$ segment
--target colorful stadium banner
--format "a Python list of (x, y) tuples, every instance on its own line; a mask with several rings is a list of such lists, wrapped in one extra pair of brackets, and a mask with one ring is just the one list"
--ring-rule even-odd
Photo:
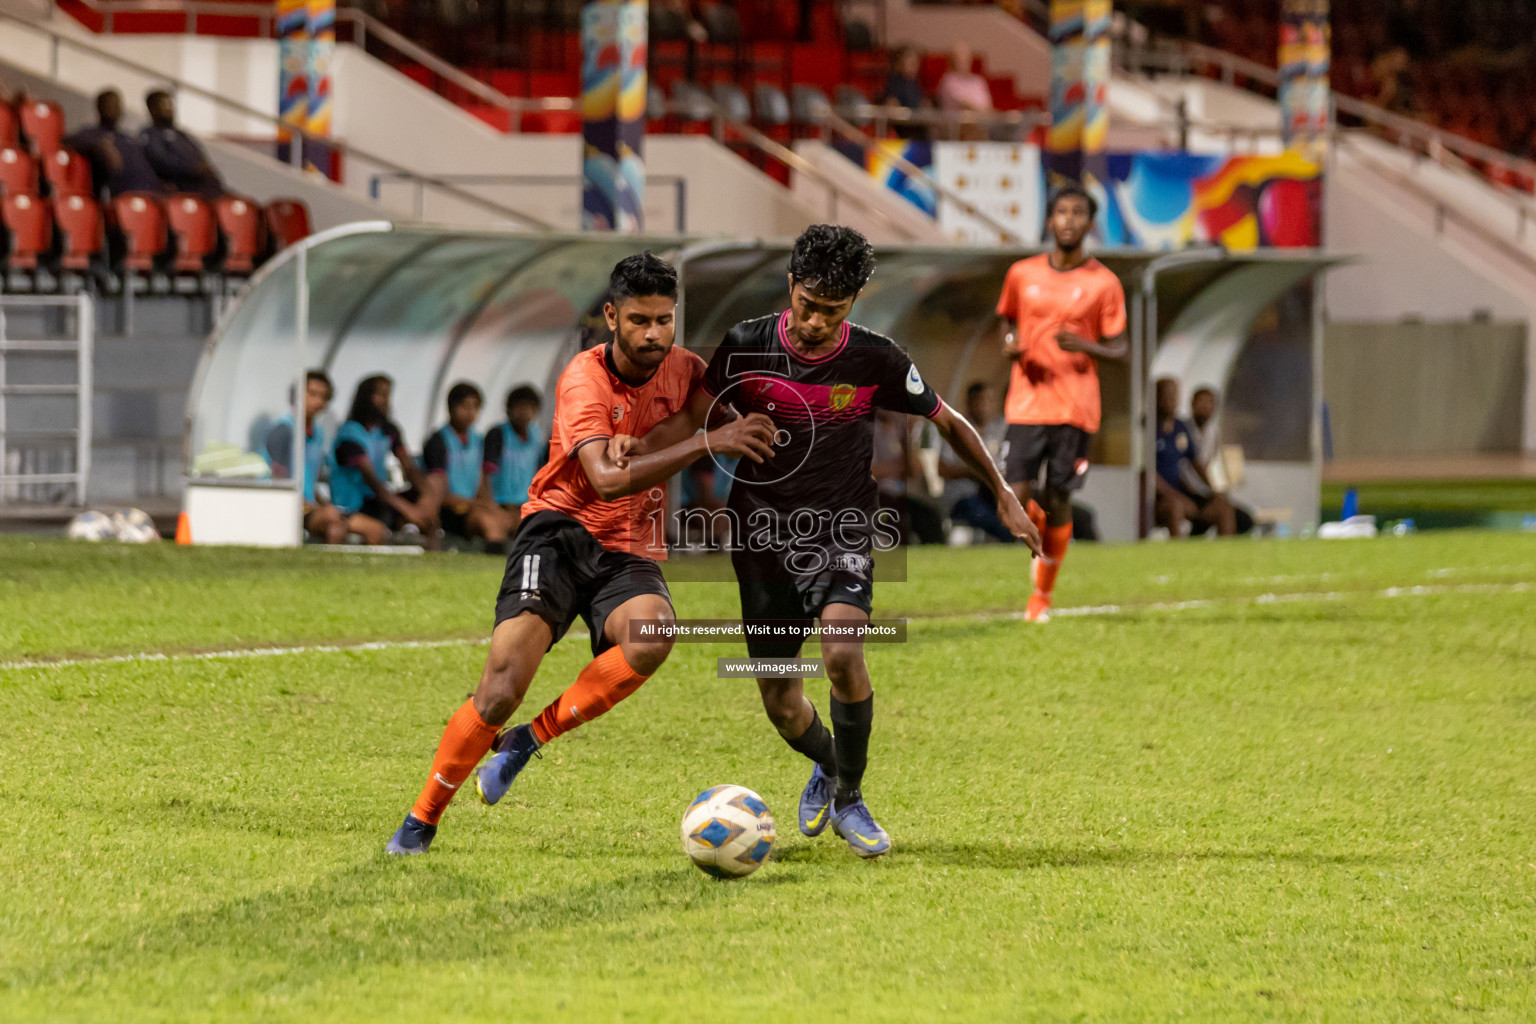
[(598, 0), (586, 4), (582, 13), (583, 68), (582, 72), (583, 156), (583, 228), (589, 230), (614, 230), (631, 233), (641, 231), (644, 184), (643, 144), (647, 85), (647, 3), (618, 0)]
[(331, 68), (335, 47), (335, 0), (307, 0), (307, 28), (309, 39), (306, 83), (307, 91), (307, 128), (313, 134), (324, 137), (330, 136), (332, 116)]
[(1287, 145), (1316, 145), (1325, 141), (1329, 123), (1331, 91), (1330, 81), (1331, 41), (1329, 0), (1281, 0), (1280, 36), (1278, 57), (1280, 81), (1278, 95), (1282, 121), (1282, 133)]
[(1102, 192), (1103, 168), (1102, 152), (1107, 138), (1109, 116), (1107, 96), (1111, 72), (1110, 33), (1113, 0), (1051, 0), (1049, 36), (1052, 47), (1052, 75), (1050, 101), (1052, 122), (1047, 134), (1046, 170), (1052, 188), (1070, 181), (1079, 182), (1097, 194)]
[[(1086, 163), (1093, 165), (1091, 157), (1104, 151), (1107, 139), (1109, 123), (1108, 90), (1111, 78), (1111, 40), (1112, 0), (1084, 0), (1084, 46), (1083, 75), (1084, 119), (1081, 137), (1081, 147)], [(1102, 177), (1101, 168), (1089, 168), (1097, 176)]]
[(1109, 154), (1106, 199), (1098, 217), (1097, 234), (1102, 245), (1150, 250), (1176, 250), (1191, 246), (1220, 245), (1233, 250), (1249, 250), (1259, 247), (1312, 247), (1321, 244), (1321, 182), (1319, 165), (1295, 151), (1273, 156), (1204, 156), (1175, 152)]
[[(1163, 251), (1215, 244), (1238, 251), (1262, 247), (1315, 247), (1321, 242), (1320, 165), (1294, 150), (1275, 156), (1202, 156), (1179, 152), (1104, 153), (1105, 178), (1096, 190), (1102, 200), (1094, 239), (1099, 246)], [(1028, 144), (943, 142), (931, 144), (893, 142), (865, 161), (871, 175), (938, 220), (945, 237), (961, 243), (998, 244), (998, 230), (939, 198), (935, 203), (932, 187), (898, 172), (883, 155), (894, 150), (929, 173), (940, 186), (955, 193), (1022, 239), (1043, 238), (1046, 172), (1041, 148)]]
[[(308, 127), (308, 94), (307, 76), (309, 60), (307, 0), (277, 0), (277, 31), (279, 42), (279, 119), (286, 125)], [(289, 132), (280, 132), (280, 138), (286, 141), (289, 137)]]
[(1049, 40), (1052, 47), (1052, 70), (1050, 94), (1051, 123), (1047, 133), (1047, 164), (1052, 171), (1075, 179), (1080, 164), (1083, 130), (1087, 112), (1084, 79), (1085, 41), (1084, 34), (1085, 0), (1050, 0)]
[(904, 198), (930, 217), (936, 216), (935, 193), (927, 181), (910, 177), (893, 163), (891, 158), (896, 155), (925, 171), (929, 170), (933, 160), (932, 144), (925, 141), (903, 140), (880, 140), (864, 152), (865, 169), (877, 181)]

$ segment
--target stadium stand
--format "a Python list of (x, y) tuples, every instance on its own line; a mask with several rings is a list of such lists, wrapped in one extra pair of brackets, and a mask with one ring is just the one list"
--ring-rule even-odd
[[(222, 196), (216, 208), (203, 198), (168, 192), (126, 193), (103, 208), (104, 193), (95, 180), (89, 160), (63, 143), (67, 127), (63, 110), (57, 102), (22, 96), (11, 102), (0, 102), (0, 196), (6, 201), (0, 245), (8, 270), (26, 273), (5, 275), (0, 292), (114, 288), (124, 274), (150, 274), (161, 269), (177, 274), (216, 274), (233, 280), (249, 276), (263, 260), (311, 233), (308, 210), (299, 198), (280, 198), (265, 207), (247, 195)], [(109, 246), (107, 239), (121, 236), (122, 244)]]

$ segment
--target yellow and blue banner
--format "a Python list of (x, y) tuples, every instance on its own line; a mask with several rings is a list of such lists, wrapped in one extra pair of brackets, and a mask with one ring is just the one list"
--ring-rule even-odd
[(1278, 97), (1282, 120), (1282, 135), (1287, 145), (1313, 145), (1321, 143), (1327, 135), (1330, 111), (1331, 32), (1329, 0), (1281, 0), (1280, 34), (1278, 55), (1279, 81)]
[[(283, 124), (303, 128), (307, 127), (309, 94), (307, 80), (309, 59), (308, 46), (308, 15), (307, 0), (277, 0), (277, 32), (279, 44), (279, 118)], [(279, 137), (287, 141), (290, 137), (288, 132), (282, 132)]]
[(645, 176), (643, 157), (647, 85), (647, 3), (630, 0), (598, 0), (586, 4), (582, 10), (583, 218), (583, 229), (640, 232)]
[(307, 30), (309, 38), (306, 81), (307, 95), (307, 130), (313, 134), (325, 137), (330, 136), (332, 117), (331, 68), (335, 47), (335, 0), (307, 0), (306, 14)]

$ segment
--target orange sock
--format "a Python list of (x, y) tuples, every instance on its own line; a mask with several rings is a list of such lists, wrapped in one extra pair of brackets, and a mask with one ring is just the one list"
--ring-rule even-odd
[(539, 742), (543, 744), (583, 723), (600, 716), (638, 689), (648, 677), (634, 672), (625, 659), (621, 647), (615, 646), (598, 656), (580, 672), (577, 679), (560, 697), (545, 708), (532, 722), (532, 731)]
[(457, 790), (491, 746), (499, 727), (485, 723), (469, 699), (458, 709), (447, 724), (432, 764), (431, 773), (411, 812), (417, 819), (429, 824), (436, 824)]
[(1026, 513), (1043, 538), (1047, 529), (1046, 521), (1047, 517), (1045, 512), (1035, 499), (1031, 498), (1025, 505)]
[(1069, 523), (1059, 526), (1049, 526), (1043, 532), (1043, 555), (1039, 560), (1035, 572), (1035, 590), (1040, 593), (1049, 595), (1053, 591), (1056, 578), (1071, 538), (1073, 526)]

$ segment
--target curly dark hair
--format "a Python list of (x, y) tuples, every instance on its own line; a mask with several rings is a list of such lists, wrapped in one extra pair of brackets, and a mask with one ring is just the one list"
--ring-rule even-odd
[(864, 236), (851, 228), (819, 223), (808, 228), (796, 239), (789, 260), (789, 272), (793, 280), (828, 298), (841, 300), (854, 296), (867, 284), (875, 269), (875, 249)]
[(446, 404), (450, 412), (454, 406), (469, 398), (473, 398), (483, 403), (483, 394), (477, 386), (467, 381), (462, 381), (453, 385), (448, 392)]
[(1087, 205), (1090, 221), (1095, 220), (1098, 212), (1098, 202), (1084, 187), (1074, 182), (1069, 182), (1056, 190), (1050, 197), (1047, 204), (1046, 213), (1047, 219), (1052, 215), (1058, 202), (1064, 198), (1075, 197), (1083, 199)]
[(625, 298), (645, 297), (657, 295), (676, 300), (678, 292), (678, 279), (676, 269), (671, 265), (648, 250), (619, 261), (614, 267), (609, 281), (609, 299), (616, 303)]

